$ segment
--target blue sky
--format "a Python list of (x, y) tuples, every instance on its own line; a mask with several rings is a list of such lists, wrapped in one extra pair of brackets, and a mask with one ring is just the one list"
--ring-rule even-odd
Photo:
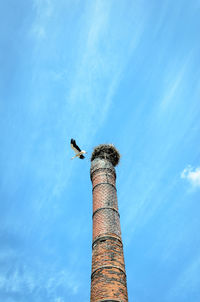
[[(101, 143), (114, 143), (122, 155), (117, 171), (117, 186), (127, 277), (129, 300), (137, 302), (200, 302), (200, 296), (200, 221), (199, 217), (200, 205), (200, 45), (199, 41), (200, 23), (200, 0), (171, 0), (159, 1), (135, 0), (131, 1), (121, 0), (78, 1), (54, 0), (9, 0), (0, 2), (0, 127), (1, 131), (0, 192), (0, 302), (64, 302), (89, 301), (90, 289), (92, 228), (92, 194), (89, 173), (92, 148)], [(68, 143), (71, 137), (75, 138), (80, 146), (90, 153), (85, 161), (69, 160), (74, 155)]]

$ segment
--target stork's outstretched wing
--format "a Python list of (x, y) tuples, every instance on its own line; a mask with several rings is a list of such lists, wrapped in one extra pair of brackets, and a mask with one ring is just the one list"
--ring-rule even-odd
[(71, 144), (70, 144), (72, 149), (76, 152), (74, 153), (78, 153), (82, 151), (81, 150), (76, 143), (77, 142), (73, 139), (71, 139)]

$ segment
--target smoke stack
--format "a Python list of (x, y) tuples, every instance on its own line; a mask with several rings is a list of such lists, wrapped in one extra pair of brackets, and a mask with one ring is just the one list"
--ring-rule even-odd
[(116, 173), (114, 167), (119, 163), (120, 155), (113, 145), (99, 145), (93, 151), (91, 159), (91, 167), (90, 174), (93, 187), (93, 232), (92, 255), (91, 293), (91, 302), (127, 302), (128, 300), (125, 268), (123, 250), (123, 246), (121, 237), (120, 218), (118, 207), (116, 187)]

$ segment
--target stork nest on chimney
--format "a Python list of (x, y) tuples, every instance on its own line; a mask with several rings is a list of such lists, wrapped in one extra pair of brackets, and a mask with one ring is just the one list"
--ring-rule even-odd
[(96, 158), (106, 159), (110, 161), (114, 167), (115, 166), (119, 163), (120, 158), (120, 154), (116, 148), (111, 144), (102, 144), (96, 147), (95, 147), (91, 157), (91, 161), (92, 161)]

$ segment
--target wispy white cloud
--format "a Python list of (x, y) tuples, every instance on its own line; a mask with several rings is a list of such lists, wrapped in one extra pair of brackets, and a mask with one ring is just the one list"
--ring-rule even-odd
[(80, 286), (74, 273), (73, 272), (69, 272), (65, 270), (63, 270), (57, 272), (49, 278), (48, 279), (46, 285), (48, 292), (52, 292), (55, 293), (57, 288), (67, 286), (68, 290), (69, 290), (74, 294), (76, 294)]
[(176, 281), (170, 290), (169, 294), (167, 298), (167, 301), (175, 301), (178, 296), (179, 299), (183, 297), (183, 295), (187, 296), (188, 292), (191, 294), (199, 291), (200, 281), (199, 277), (200, 267), (200, 258), (199, 256), (195, 258), (189, 263), (190, 264), (185, 266), (184, 270), (181, 272)]
[(181, 173), (181, 177), (182, 179), (186, 179), (193, 187), (200, 187), (200, 167), (194, 168), (190, 165), (186, 167)]
[(36, 11), (36, 18), (34, 24), (33, 22), (32, 32), (38, 39), (42, 39), (45, 38), (46, 34), (46, 27), (47, 23), (51, 16), (53, 11), (53, 1), (49, 0), (34, 0), (33, 4)]
[(51, 16), (53, 9), (53, 2), (55, 1), (49, 0), (34, 0), (34, 2), (33, 2), (36, 8), (39, 15), (48, 16), (48, 17)]
[(126, 29), (123, 33), (127, 40), (117, 32), (117, 27), (111, 31), (111, 24), (116, 22), (113, 16), (113, 2), (101, 1), (97, 1), (88, 7), (87, 12), (86, 24), (82, 28), (80, 36), (80, 51), (77, 63), (77, 71), (67, 98), (67, 104), (68, 108), (71, 112), (71, 116), (75, 121), (75, 127), (83, 132), (81, 137), (87, 137), (89, 132), (91, 138), (96, 132), (102, 124), (108, 114), (111, 105), (114, 100), (114, 96), (117, 90), (124, 73), (124, 70), (134, 50), (137, 46), (141, 37), (143, 29), (143, 21), (139, 23), (137, 30), (133, 38), (127, 35)]
[(33, 31), (34, 34), (38, 36), (37, 37), (42, 39), (43, 38), (46, 36), (45, 28), (42, 26), (38, 24), (39, 25), (34, 26)]
[(54, 302), (64, 302), (64, 299), (61, 297), (56, 297)]
[(184, 90), (185, 86), (184, 84), (185, 82), (186, 76), (188, 72), (188, 68), (192, 57), (190, 53), (181, 67), (180, 69), (179, 64), (179, 62), (172, 62), (166, 71), (166, 76), (164, 82), (163, 96), (162, 96), (159, 109), (162, 111), (164, 111), (169, 108), (170, 105), (176, 106), (182, 98), (182, 94)]
[(64, 292), (66, 290), (71, 292), (72, 295), (75, 295), (77, 293), (80, 286), (79, 282), (77, 281), (77, 277), (75, 273), (66, 270), (56, 271), (55, 270), (51, 271), (50, 267), (43, 271), (44, 267), (41, 267), (41, 271), (34, 271), (25, 266), (24, 265), (23, 270), (20, 270), (16, 267), (11, 274), (4, 275), (0, 275), (0, 290), (7, 292), (9, 294), (16, 293), (24, 295), (38, 295), (38, 297), (34, 297), (40, 301), (40, 292), (45, 290), (49, 296), (55, 297), (55, 302), (60, 302), (64, 301), (64, 298), (60, 296), (57, 296), (57, 292), (58, 288), (63, 288)]

